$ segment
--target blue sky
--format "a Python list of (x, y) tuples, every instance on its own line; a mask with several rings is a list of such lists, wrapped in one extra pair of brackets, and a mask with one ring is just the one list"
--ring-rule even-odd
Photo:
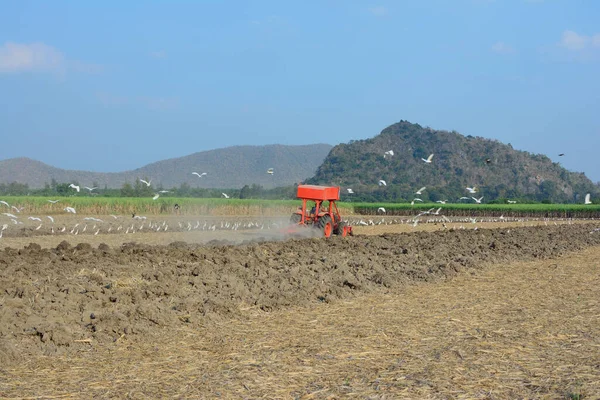
[(596, 157), (600, 144), (600, 2), (569, 0), (347, 1), (335, 0), (293, 2), (275, 1), (214, 1), (95, 2), (2, 2), (0, 12), (0, 159), (25, 156), (62, 168), (110, 172), (137, 168), (154, 161), (232, 145), (339, 143), (372, 137), (388, 126), (403, 119), (436, 129), (455, 130), (463, 134), (492, 138), (529, 152), (546, 154), (569, 169), (586, 173), (593, 181), (600, 181), (600, 164)]

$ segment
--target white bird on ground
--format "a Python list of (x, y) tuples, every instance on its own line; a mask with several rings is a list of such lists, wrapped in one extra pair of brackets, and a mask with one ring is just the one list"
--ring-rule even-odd
[(473, 197), (472, 198), (477, 204), (481, 204), (481, 202), (483, 198), (483, 195), (482, 197), (478, 199)]
[(427, 189), (426, 188), (425, 186), (423, 187), (421, 187), (417, 192), (416, 190), (415, 194), (422, 195), (422, 192)]
[(147, 181), (143, 180), (144, 179), (139, 179), (140, 181), (141, 182), (145, 184), (146, 184), (146, 185), (148, 188), (151, 184), (151, 180)]
[(386, 186), (387, 184), (385, 180), (379, 180), (378, 184), (380, 185), (378, 186)]
[(433, 159), (434, 154), (430, 154), (428, 158), (426, 159), (422, 158), (422, 160), (426, 163), (431, 163), (432, 161), (432, 157)]
[(10, 207), (9, 203), (5, 202), (7, 201), (0, 200), (0, 204), (7, 205), (5, 206)]
[(377, 209), (377, 213), (378, 212), (386, 213), (386, 211), (384, 207), (380, 207)]
[(152, 200), (156, 200), (161, 196), (159, 195), (161, 194), (157, 193), (153, 196)]
[(3, 224), (2, 227), (1, 231), (3, 231), (7, 229), (8, 228), (8, 224)]
[(80, 192), (80, 186), (78, 186), (74, 184), (70, 184), (69, 187), (74, 189), (78, 192)]
[(67, 211), (68, 213), (72, 213), (76, 214), (76, 210), (72, 207), (67, 207), (63, 209), (65, 210), (63, 211)]
[(347, 188), (348, 195), (349, 194), (354, 194), (353, 189), (351, 188)]
[(274, 173), (274, 168), (269, 168), (267, 171), (267, 173), (273, 175)]
[(61, 200), (46, 200), (49, 202), (53, 204), (55, 204)]
[(394, 156), (394, 151), (392, 150), (388, 150), (390, 151), (387, 151), (384, 153), (384, 158), (385, 156), (385, 155)]
[(205, 172), (201, 173), (201, 174), (197, 172), (192, 172), (192, 174), (196, 175), (200, 178), (207, 175), (207, 173)]
[(470, 188), (472, 187), (466, 187), (466, 190), (469, 191), (470, 194), (474, 194), (478, 191), (476, 191), (476, 187), (474, 186), (475, 187)]
[(41, 219), (37, 217), (29, 216), (28, 219), (33, 221), (37, 221), (41, 222)]
[(590, 197), (590, 193), (587, 193), (585, 197), (584, 205), (585, 204), (592, 204)]
[(506, 201), (510, 204), (516, 204), (517, 202), (518, 201), (508, 200)]
[(92, 191), (96, 189), (98, 188), (96, 187), (91, 187), (93, 188), (87, 187), (83, 187), (86, 189), (91, 192)]
[(49, 218), (51, 222), (54, 223), (54, 218), (51, 216), (47, 216), (48, 220)]
[(225, 193), (222, 193), (222, 196), (227, 199), (231, 197)]

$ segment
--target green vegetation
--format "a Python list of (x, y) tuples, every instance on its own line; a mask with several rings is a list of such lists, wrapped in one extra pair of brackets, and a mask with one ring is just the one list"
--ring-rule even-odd
[(412, 215), (435, 208), (436, 210), (442, 206), (440, 213), (446, 216), (504, 216), (506, 217), (519, 216), (556, 217), (573, 218), (596, 218), (600, 217), (600, 204), (585, 205), (579, 204), (545, 204), (541, 203), (533, 204), (457, 204), (421, 203), (413, 205), (409, 203), (354, 203), (354, 212), (358, 214), (377, 214), (378, 207), (384, 207), (387, 215)]
[[(176, 213), (191, 215), (250, 215), (275, 214), (279, 213), (286, 214), (297, 207), (301, 202), (297, 200), (268, 200), (246, 199), (202, 198), (182, 198), (172, 197), (153, 200), (149, 198), (134, 198), (120, 197), (116, 198), (102, 197), (53, 197), (13, 196), (1, 198), (10, 204), (19, 207), (26, 207), (28, 213), (63, 213), (66, 206), (74, 207), (81, 214), (99, 215), (120, 214), (147, 214)], [(47, 200), (60, 200), (54, 204)]]
[[(5, 196), (0, 199), (18, 207), (26, 207), (28, 214), (50, 214), (63, 213), (66, 206), (74, 207), (80, 214), (98, 215), (121, 214), (148, 214), (153, 215), (178, 213), (188, 215), (286, 215), (292, 212), (301, 204), (300, 200), (285, 200), (202, 198), (161, 197), (155, 201), (150, 198), (106, 197), (80, 197), (74, 196), (64, 197), (18, 196)], [(600, 218), (600, 204), (587, 205), (573, 204), (449, 204), (427, 203), (411, 205), (407, 203), (360, 203), (338, 202), (338, 206), (343, 215), (357, 214), (374, 215), (379, 207), (384, 207), (387, 215), (413, 215), (434, 208), (442, 207), (441, 215), (449, 216), (518, 216)], [(59, 200), (55, 205), (47, 200)], [(7, 208), (0, 204), (0, 210)]]

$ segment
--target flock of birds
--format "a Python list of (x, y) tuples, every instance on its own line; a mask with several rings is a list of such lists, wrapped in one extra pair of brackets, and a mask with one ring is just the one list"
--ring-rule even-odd
[[(483, 196), (477, 198), (473, 196), (467, 197), (468, 196), (463, 196), (458, 199), (458, 201), (469, 200), (473, 200), (477, 204), (482, 204)], [(433, 153), (426, 158), (420, 158), (426, 164), (432, 164), (434, 155)], [(466, 187), (465, 190), (470, 194), (476, 194), (478, 189), (474, 186), (472, 187)], [(592, 204), (590, 193), (586, 193), (584, 201), (584, 205)], [(389, 150), (384, 152), (384, 158), (389, 158), (394, 156), (394, 150)], [(416, 195), (422, 195), (427, 188), (426, 186), (423, 186), (414, 193)], [(424, 202), (421, 198), (416, 197), (411, 201), (411, 205), (413, 205), (417, 202)], [(378, 186), (387, 186), (387, 182), (381, 178), (378, 182)], [(351, 188), (347, 188), (347, 194), (355, 194), (354, 190)], [(438, 200), (435, 202), (442, 204), (446, 204), (449, 200)], [(516, 204), (517, 200), (506, 200), (510, 204)], [(489, 158), (485, 159), (486, 164), (490, 164), (492, 160)], [(377, 210), (385, 213), (385, 209), (381, 207)], [(560, 153), (559, 156), (564, 156), (564, 153)]]
[[(41, 235), (122, 234), (132, 234), (146, 232), (152, 233), (172, 231), (177, 232), (239, 230), (281, 230), (289, 224), (288, 220), (274, 217), (257, 219), (252, 217), (230, 218), (221, 219), (217, 218), (191, 219), (184, 217), (172, 217), (168, 219), (152, 218), (133, 214), (131, 218), (120, 215), (110, 215), (104, 219), (96, 217), (86, 217), (79, 220), (63, 219), (59, 216), (48, 215), (44, 218), (37, 216), (23, 216), (5, 212), (0, 215), (7, 216), (12, 224), (29, 234)], [(478, 223), (520, 222), (522, 226), (531, 226), (538, 225), (542, 220), (546, 226), (550, 223), (573, 223), (573, 219), (523, 218), (487, 217), (482, 218), (460, 217), (449, 218), (442, 214), (442, 207), (434, 207), (411, 217), (400, 218), (374, 217), (368, 219), (352, 216), (344, 218), (350, 226), (367, 226), (401, 224), (406, 224), (416, 227), (419, 223), (432, 224), (442, 224), (442, 229), (478, 229)], [(10, 204), (0, 199), (0, 204), (10, 207), (19, 215), (23, 209)], [(9, 227), (8, 222), (0, 226), (0, 239)], [(69, 213), (77, 214), (75, 210), (71, 207), (67, 207)], [(382, 206), (378, 211), (386, 212)]]
[[(122, 216), (111, 215), (112, 221), (106, 222), (99, 218), (87, 217), (69, 228), (63, 224), (61, 228), (55, 224), (55, 218), (49, 215), (45, 217), (49, 222), (49, 234), (58, 234), (63, 233), (76, 235), (80, 233), (85, 233), (91, 224), (89, 232), (98, 235), (103, 228), (105, 233), (123, 233), (127, 234), (143, 231), (167, 231), (169, 227), (167, 221), (157, 222), (146, 221), (147, 217), (134, 215), (132, 224), (116, 223)], [(211, 231), (226, 229), (236, 230), (241, 229), (263, 229), (282, 228), (282, 222), (276, 222), (253, 221), (233, 222), (229, 221), (213, 222), (196, 220), (195, 222), (178, 221), (176, 231), (190, 231), (194, 230)], [(416, 227), (422, 217), (428, 216), (426, 222), (443, 223), (445, 228), (450, 219), (440, 213), (442, 209), (434, 207), (408, 219), (396, 219), (387, 222), (382, 218), (377, 224), (372, 220), (348, 219), (349, 225), (369, 225), (395, 223), (409, 223)], [(9, 218), (13, 225), (24, 225), (20, 217), (10, 212), (4, 212), (3, 215)], [(43, 218), (29, 215), (26, 220), (39, 223), (33, 230), (40, 231), (43, 226)], [(12, 205), (1, 199), (0, 204), (19, 214), (25, 208)], [(472, 200), (477, 204), (481, 204), (484, 197), (464, 196), (457, 200)], [(465, 187), (466, 192), (471, 195), (478, 193), (477, 187)], [(157, 200), (162, 194), (171, 192), (167, 190), (160, 190), (155, 193), (152, 199)], [(76, 208), (67, 206), (62, 210), (70, 214), (77, 214)], [(434, 154), (430, 154), (427, 158), (420, 158), (425, 163), (430, 165), (433, 161)], [(499, 219), (489, 218), (487, 222), (501, 222), (508, 221), (502, 215)], [(208, 175), (207, 172), (191, 172), (200, 179)], [(420, 196), (428, 188), (424, 186), (416, 190), (414, 194)], [(384, 158), (394, 157), (394, 150), (389, 150), (384, 153)], [(152, 180), (138, 179), (149, 188), (152, 184)], [(4, 223), (0, 230), (0, 239), (9, 225)], [(79, 185), (72, 184), (68, 186), (79, 193), (81, 189)], [(592, 204), (589, 192), (585, 197), (584, 204)], [(416, 197), (411, 202), (411, 206), (417, 202), (423, 202), (422, 198)], [(97, 187), (83, 186), (83, 189), (93, 192)], [(387, 182), (382, 179), (378, 181), (379, 186), (387, 186)], [(379, 207), (377, 213), (386, 214), (385, 207)], [(269, 167), (267, 174), (274, 175), (274, 169)], [(353, 188), (346, 188), (348, 194), (354, 194)], [(446, 204), (448, 200), (437, 200), (436, 203)], [(222, 193), (222, 198), (231, 198), (227, 193)], [(56, 204), (61, 200), (50, 200), (49, 203)], [(477, 219), (469, 218), (469, 222), (476, 223)], [(516, 200), (507, 200), (511, 204), (515, 204)], [(453, 222), (461, 222), (461, 219), (453, 219)], [(490, 163), (491, 159), (486, 159), (486, 163)], [(484, 218), (479, 222), (486, 222)]]

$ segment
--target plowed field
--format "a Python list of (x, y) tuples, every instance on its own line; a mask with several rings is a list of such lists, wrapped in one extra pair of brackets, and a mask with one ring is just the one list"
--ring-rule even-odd
[(217, 231), (199, 241), (200, 232), (151, 233), (121, 234), (52, 235), (14, 234), (0, 238), (0, 299), (0, 397), (153, 398), (175, 397), (202, 398), (340, 398), (567, 398), (579, 395), (600, 398), (600, 268), (600, 232), (596, 223), (554, 225), (546, 222), (524, 228), (522, 223), (467, 226), (457, 224), (430, 224), (422, 232), (403, 224), (356, 227), (357, 236), (282, 240), (277, 230)]

